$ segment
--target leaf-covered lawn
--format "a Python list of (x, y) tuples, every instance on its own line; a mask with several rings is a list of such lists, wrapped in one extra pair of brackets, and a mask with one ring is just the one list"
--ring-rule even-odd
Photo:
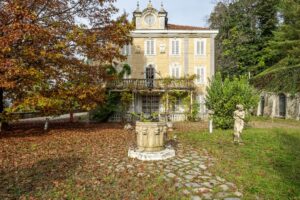
[[(145, 199), (176, 199), (191, 198), (183, 196), (175, 186), (174, 182), (165, 181), (161, 173), (147, 173), (147, 164), (127, 158), (127, 151), (134, 141), (134, 134), (124, 131), (120, 124), (99, 124), (85, 127), (81, 125), (52, 127), (50, 131), (45, 134), (41, 128), (21, 128), (0, 136), (0, 199)], [(209, 155), (217, 159), (216, 164), (208, 169), (214, 174), (225, 178), (229, 181), (235, 183), (244, 195), (242, 199), (300, 199), (300, 128), (249, 128), (243, 133), (244, 145), (237, 146), (232, 143), (232, 131), (215, 131), (214, 135), (201, 131), (187, 132), (188, 128), (178, 134), (180, 143), (184, 146), (189, 146), (193, 149), (201, 151), (206, 149)], [(120, 164), (126, 167), (124, 171), (116, 173), (116, 167)], [(156, 166), (166, 167), (160, 164), (152, 166), (151, 172), (159, 171)]]
[(179, 134), (181, 139), (185, 140), (185, 142), (199, 148), (204, 148), (208, 150), (209, 154), (218, 159), (217, 164), (212, 167), (212, 172), (222, 176), (230, 181), (235, 182), (244, 194), (244, 199), (279, 199), (277, 200), (290, 199), (296, 200), (300, 199), (300, 128), (249, 128), (243, 133), (244, 145), (239, 146), (232, 144), (232, 131), (226, 131), (216, 130), (214, 134), (194, 132), (189, 133)]
[(31, 197), (33, 199), (155, 199), (159, 198), (164, 199), (170, 198), (179, 199), (178, 195), (174, 187), (170, 187), (159, 175), (149, 174), (142, 179), (136, 174), (143, 171), (143, 162), (135, 173), (130, 173), (126, 170), (121, 173), (113, 173), (114, 167), (116, 163), (125, 162), (129, 164), (134, 161), (127, 158), (127, 152), (128, 148), (132, 143), (134, 135), (123, 130), (121, 125), (109, 125), (92, 125), (88, 128), (61, 128), (53, 129), (47, 133), (43, 133), (42, 129), (30, 129), (26, 131), (16, 131), (0, 138), (0, 199), (26, 199)]

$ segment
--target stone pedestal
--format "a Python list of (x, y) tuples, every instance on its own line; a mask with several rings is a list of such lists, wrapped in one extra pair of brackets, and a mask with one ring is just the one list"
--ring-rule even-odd
[(175, 156), (175, 150), (172, 148), (167, 148), (161, 151), (155, 152), (143, 152), (133, 149), (129, 149), (128, 154), (128, 156), (131, 158), (135, 158), (144, 161), (154, 161), (165, 160), (171, 158)]

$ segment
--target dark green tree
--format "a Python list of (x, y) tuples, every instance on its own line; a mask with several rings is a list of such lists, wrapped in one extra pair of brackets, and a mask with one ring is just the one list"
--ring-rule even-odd
[(222, 1), (217, 4), (209, 19), (210, 27), (215, 29), (219, 29), (220, 32), (216, 38), (217, 47), (216, 48), (217, 67), (219, 71), (221, 71), (223, 75), (240, 75), (248, 73), (250, 71), (255, 71), (257, 65), (261, 59), (262, 55), (261, 50), (265, 48), (268, 41), (272, 36), (272, 31), (276, 28), (277, 20), (277, 8), (278, 0), (238, 0), (236, 1)]
[(261, 60), (259, 66), (263, 71), (253, 79), (253, 83), (258, 87), (262, 89), (268, 89), (269, 91), (280, 92), (286, 92), (293, 93), (300, 92), (300, 0), (282, 0), (280, 6), (281, 19), (282, 21), (277, 31), (274, 32), (274, 38), (268, 42), (268, 46), (264, 50), (264, 55)]

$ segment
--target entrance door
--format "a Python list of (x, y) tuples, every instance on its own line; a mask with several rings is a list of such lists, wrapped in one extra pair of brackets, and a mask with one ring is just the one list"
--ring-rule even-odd
[(155, 87), (154, 86), (155, 70), (153, 66), (152, 65), (148, 65), (150, 66), (146, 67), (146, 83), (147, 87), (151, 89), (151, 88)]
[(280, 117), (286, 117), (286, 98), (285, 94), (279, 94), (279, 113)]
[(159, 113), (159, 100), (160, 100), (159, 96), (153, 95), (147, 95), (142, 97), (142, 112), (146, 114), (151, 114), (155, 112)]

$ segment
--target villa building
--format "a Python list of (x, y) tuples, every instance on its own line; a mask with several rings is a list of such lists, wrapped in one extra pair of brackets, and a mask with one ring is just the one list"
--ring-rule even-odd
[[(219, 30), (212, 30), (208, 28), (170, 24), (168, 22), (168, 14), (162, 4), (159, 10), (155, 9), (150, 1), (148, 5), (144, 10), (140, 10), (139, 4), (133, 14), (133, 18), (135, 25), (135, 30), (131, 31), (132, 40), (132, 44), (124, 47), (122, 53), (127, 56), (127, 60), (123, 63), (128, 63), (131, 67), (131, 74), (122, 80), (117, 80), (110, 83), (108, 87), (111, 92), (121, 92), (125, 91), (132, 92), (134, 99), (129, 112), (150, 114), (154, 112), (159, 113), (160, 117), (164, 115), (167, 106), (163, 102), (163, 96), (171, 92), (185, 93), (190, 99), (190, 107), (195, 102), (199, 103), (200, 118), (205, 117), (207, 113), (205, 106), (205, 102), (206, 88), (208, 84), (208, 80), (214, 76), (215, 72), (215, 38)], [(178, 95), (176, 100), (170, 111), (170, 121), (182, 121), (186, 120), (186, 113), (189, 112), (184, 104), (183, 96)], [(115, 121), (120, 120), (120, 113), (116, 113), (110, 120)]]

